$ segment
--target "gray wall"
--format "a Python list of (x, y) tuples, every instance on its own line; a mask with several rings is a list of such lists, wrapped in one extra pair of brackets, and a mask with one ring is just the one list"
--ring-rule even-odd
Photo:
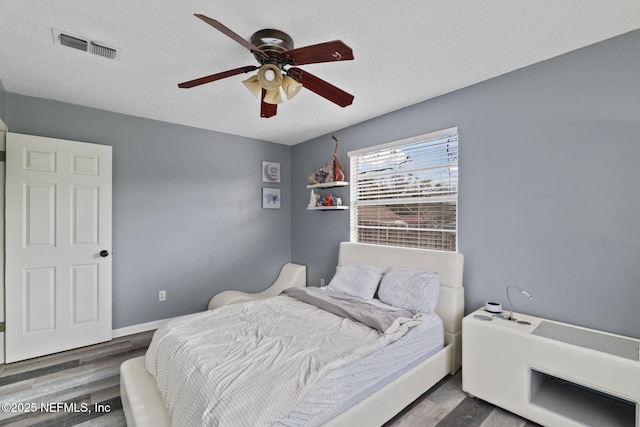
[[(371, 146), (453, 126), (460, 127), (459, 245), (464, 256), (467, 312), (492, 299), (506, 303), (505, 285), (516, 284), (535, 294), (532, 302), (514, 294), (516, 310), (639, 338), (640, 318), (634, 314), (640, 299), (640, 228), (637, 224), (640, 202), (638, 194), (640, 150), (640, 60), (639, 55), (640, 30), (333, 133), (341, 140), (340, 156), (347, 167), (346, 151)], [(210, 296), (223, 289), (260, 290), (276, 277), (281, 264), (290, 260), (308, 265), (309, 284), (317, 284), (322, 276), (328, 281), (335, 271), (339, 242), (349, 238), (349, 212), (307, 212), (309, 192), (305, 187), (307, 174), (331, 159), (334, 143), (330, 134), (292, 147), (2, 92), (0, 89), (0, 115), (13, 132), (108, 144), (114, 146), (114, 325), (118, 328), (204, 309)], [(260, 206), (260, 160), (282, 162), (282, 210), (262, 210)], [(160, 304), (156, 293), (166, 288), (169, 300)], [(331, 190), (347, 202), (349, 189)]]
[[(134, 117), (52, 101), (8, 93), (5, 121), (12, 132), (113, 145), (113, 327), (118, 328), (203, 310), (215, 292), (227, 289), (258, 291), (270, 285), (278, 275), (281, 265), (291, 260), (291, 149), (287, 146)], [(261, 160), (281, 161), (282, 183), (274, 185), (282, 190), (282, 206), (281, 210), (261, 209)], [(167, 290), (167, 302), (158, 302), (158, 290)]]
[[(540, 63), (334, 133), (342, 143), (341, 157), (347, 165), (346, 151), (367, 147), (458, 125), (460, 136), (459, 248), (465, 256), (466, 312), (470, 312), (488, 300), (506, 303), (505, 288), (509, 283), (529, 290), (535, 296), (532, 302), (517, 294), (511, 296), (518, 311), (640, 338), (640, 316), (636, 315), (640, 297), (640, 167), (640, 30)], [(322, 276), (329, 281), (335, 270), (339, 241), (349, 240), (349, 214), (345, 212), (321, 212), (305, 211), (310, 192), (305, 187), (306, 175), (331, 158), (333, 146), (330, 134), (293, 147), (293, 229), (292, 252), (294, 261), (308, 265), (308, 283), (317, 284)]]
[(6, 92), (4, 87), (3, 86), (1, 80), (0, 82), (0, 120), (5, 121), (6, 113)]

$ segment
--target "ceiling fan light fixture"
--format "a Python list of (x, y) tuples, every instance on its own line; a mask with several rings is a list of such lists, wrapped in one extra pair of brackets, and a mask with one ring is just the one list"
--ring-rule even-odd
[(257, 75), (254, 75), (243, 81), (242, 82), (253, 95), (257, 98), (261, 92), (262, 88)]
[(283, 79), (282, 87), (288, 100), (291, 99), (302, 89), (303, 85), (291, 77), (289, 76), (284, 76)]
[(264, 102), (268, 104), (281, 104), (283, 101), (281, 94), (281, 92), (279, 88), (278, 88), (271, 90), (267, 90), (263, 99)]
[(253, 95), (261, 98), (260, 116), (266, 118), (275, 116), (277, 112), (276, 105), (283, 102), (281, 86), (288, 100), (292, 98), (304, 87), (340, 107), (345, 107), (352, 104), (354, 96), (311, 74), (296, 67), (303, 65), (350, 60), (354, 59), (352, 49), (339, 39), (295, 49), (292, 38), (281, 30), (265, 29), (255, 32), (249, 41), (218, 21), (196, 12), (195, 16), (241, 45), (253, 54), (259, 66), (249, 65), (202, 77), (178, 84), (178, 88), (190, 88), (245, 73), (257, 71), (257, 75), (248, 78), (242, 82)]
[(260, 67), (257, 76), (260, 84), (265, 90), (270, 91), (277, 89), (281, 86), (283, 80), (283, 76), (281, 71), (279, 67), (273, 64), (265, 64)]

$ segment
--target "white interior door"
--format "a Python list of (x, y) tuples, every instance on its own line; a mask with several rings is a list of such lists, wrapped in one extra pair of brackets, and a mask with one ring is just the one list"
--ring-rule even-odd
[(108, 146), (27, 135), (8, 133), (6, 140), (6, 269), (5, 273), (6, 309), (5, 351), (7, 363), (110, 340), (112, 335), (111, 306), (111, 244), (112, 148)]

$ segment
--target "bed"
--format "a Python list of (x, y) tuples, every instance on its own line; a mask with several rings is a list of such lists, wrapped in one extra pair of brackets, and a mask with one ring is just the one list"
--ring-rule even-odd
[[(394, 267), (438, 272), (440, 284), (435, 312), (441, 321), (444, 338), (443, 346), (427, 359), (419, 362), (395, 379), (390, 379), (387, 383), (344, 410), (321, 423), (326, 426), (379, 426), (390, 419), (445, 376), (456, 372), (461, 367), (461, 328), (464, 311), (464, 293), (462, 285), (463, 254), (342, 242), (340, 246), (338, 266), (354, 265), (352, 264), (374, 266), (385, 272)], [(172, 424), (154, 377), (146, 369), (144, 356), (123, 363), (121, 369), (121, 397), (128, 426), (168, 426)], [(280, 425), (293, 425), (284, 420)]]

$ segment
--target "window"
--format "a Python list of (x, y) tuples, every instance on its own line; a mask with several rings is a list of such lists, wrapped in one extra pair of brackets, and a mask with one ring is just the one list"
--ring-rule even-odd
[(351, 242), (457, 251), (458, 147), (457, 127), (366, 149), (349, 152), (351, 177)]

